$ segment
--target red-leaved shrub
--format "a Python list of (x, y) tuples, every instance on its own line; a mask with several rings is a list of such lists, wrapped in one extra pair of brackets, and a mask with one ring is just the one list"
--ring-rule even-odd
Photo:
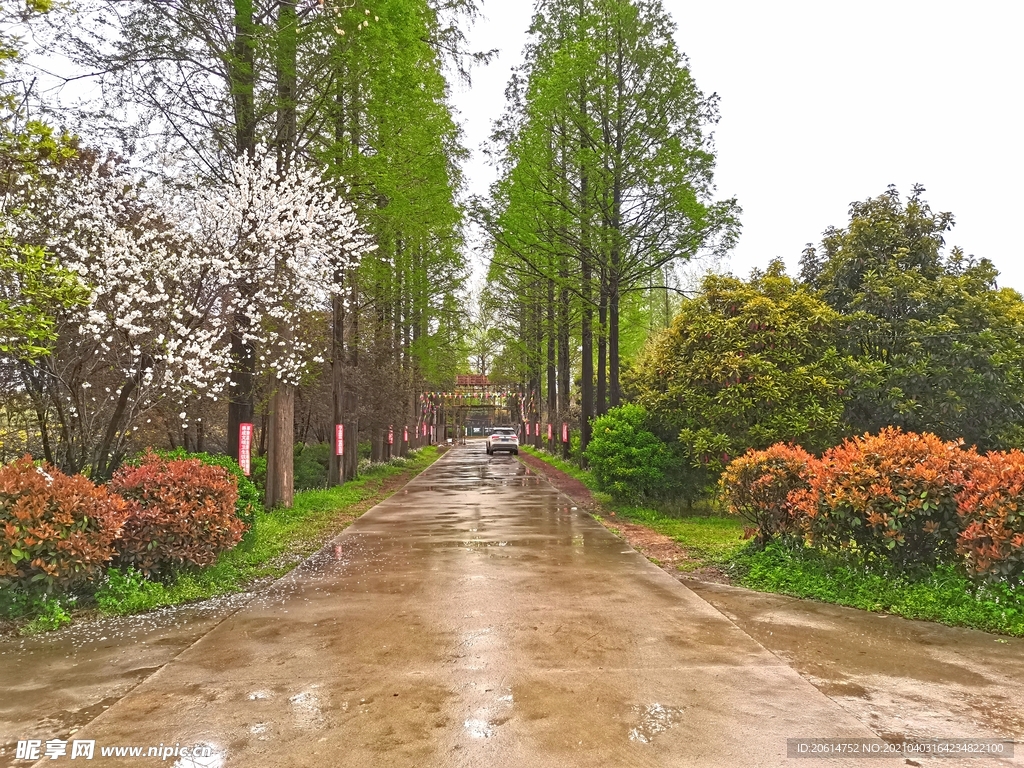
[(118, 559), (121, 565), (130, 565), (148, 575), (163, 575), (175, 568), (185, 565), (202, 566), (212, 564), (220, 552), (237, 544), (246, 528), (235, 512), (237, 492), (234, 482), (224, 468), (202, 464), (198, 459), (170, 460), (148, 453), (138, 466), (124, 466), (114, 474), (109, 486), (128, 501), (130, 509), (118, 547)]
[(122, 499), (80, 475), (69, 476), (50, 466), (37, 468), (27, 456), (0, 469), (0, 585), (16, 585), (22, 588), (47, 592), (71, 588), (101, 576), (115, 552), (114, 547), (127, 514), (127, 506)]
[(800, 446), (779, 443), (764, 450), (752, 450), (728, 464), (720, 480), (722, 497), (730, 513), (738, 515), (752, 525), (759, 543), (765, 544), (773, 538), (799, 535), (801, 531), (800, 521), (793, 503), (793, 492), (808, 488), (809, 466), (817, 460)]
[(993, 581), (1014, 580), (1024, 577), (1024, 453), (1015, 450), (1009, 453), (995, 452), (982, 457), (965, 480), (963, 489), (957, 494), (960, 514), (962, 518), (958, 549), (965, 558), (968, 571), (976, 578)]
[(794, 492), (791, 498), (798, 513), (807, 517), (809, 535), (815, 544), (834, 550), (852, 547), (865, 554), (883, 557), (899, 568), (926, 566), (955, 559), (960, 520), (957, 510), (957, 495), (971, 469), (981, 459), (974, 450), (964, 450), (958, 442), (944, 442), (933, 434), (904, 433), (899, 428), (886, 428), (876, 435), (857, 436), (827, 451), (808, 478), (808, 490)]

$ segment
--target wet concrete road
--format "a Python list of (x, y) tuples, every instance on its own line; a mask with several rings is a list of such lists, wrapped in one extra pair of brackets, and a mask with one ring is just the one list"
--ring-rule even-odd
[[(877, 735), (701, 598), (640, 556), (511, 457), (487, 457), (479, 444), (452, 451), (395, 496), (362, 517), (326, 550), (216, 626), (74, 735), (104, 745), (210, 744), (215, 750), (212, 766), (749, 766), (786, 764), (786, 737), (873, 737)], [(158, 760), (104, 759), (101, 764), (146, 765)], [(905, 761), (869, 760), (868, 765), (903, 765)]]

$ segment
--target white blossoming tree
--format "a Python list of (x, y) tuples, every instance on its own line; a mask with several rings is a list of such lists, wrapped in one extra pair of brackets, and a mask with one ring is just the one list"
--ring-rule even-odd
[(177, 403), (196, 397), (216, 398), (223, 390), (230, 359), (225, 337), (226, 309), (231, 297), (224, 288), (232, 278), (231, 265), (199, 247), (187, 231), (177, 224), (181, 217), (180, 204), (167, 194), (149, 194), (112, 163), (69, 164), (51, 184), (26, 194), (27, 202), (13, 226), (17, 239), (42, 245), (63, 268), (73, 272), (89, 294), (85, 304), (65, 308), (56, 319), (59, 338), (48, 355), (33, 362), (22, 362), (22, 378), (37, 413), (47, 459), (70, 471), (87, 471), (98, 479), (107, 476), (120, 461), (140, 420), (168, 398)]
[(300, 323), (311, 314), (326, 313), (333, 299), (342, 295), (340, 275), (374, 247), (361, 229), (354, 210), (316, 168), (294, 164), (282, 171), (274, 154), (259, 146), (251, 159), (245, 156), (234, 161), (228, 181), (205, 192), (198, 200), (198, 233), (212, 259), (228, 266), (231, 274), (232, 330), (232, 415), (228, 427), (230, 444), (237, 450), (237, 424), (252, 417), (252, 377), (261, 375), (273, 381), (268, 460), (267, 505), (291, 505), (293, 490), (292, 462), (294, 390), (312, 365), (323, 363), (321, 352), (295, 333)]

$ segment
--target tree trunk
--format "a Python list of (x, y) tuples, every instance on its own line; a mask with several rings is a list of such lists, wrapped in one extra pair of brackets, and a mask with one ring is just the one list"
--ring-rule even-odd
[(268, 509), (280, 506), (288, 508), (293, 507), (294, 497), (294, 476), (293, 471), (294, 447), (294, 401), (295, 393), (293, 385), (281, 384), (271, 399), (271, 413), (269, 429), (269, 446), (265, 504)]
[(619, 339), (619, 287), (617, 281), (610, 286), (609, 309), (609, 388), (610, 407), (619, 407), (621, 401)]
[(597, 395), (595, 410), (597, 415), (604, 415), (607, 411), (607, 366), (608, 344), (608, 296), (607, 283), (605, 271), (601, 269), (599, 308), (598, 355), (597, 380)]
[(345, 401), (344, 411), (346, 416), (345, 429), (346, 452), (344, 457), (345, 477), (350, 480), (358, 477), (359, 423), (359, 391), (358, 382), (360, 327), (357, 301), (358, 295), (354, 269), (350, 275), (349, 291), (350, 299), (351, 332), (349, 337), (348, 350), (349, 366), (346, 378)]
[(589, 261), (584, 258), (583, 277), (581, 335), (581, 377), (581, 403), (580, 444), (581, 462), (592, 432), (590, 423), (594, 413), (594, 370), (593, 347), (593, 311), (591, 289), (592, 274)]
[[(547, 290), (546, 334), (547, 354), (547, 409), (546, 420), (548, 424), (553, 424), (557, 411), (557, 370), (556, 366), (555, 297), (555, 285), (553, 280), (547, 280)], [(548, 449), (554, 451), (553, 438), (549, 442)]]
[(235, 126), (235, 150), (238, 157), (245, 155), (252, 156), (256, 142), (256, 126), (254, 93), (255, 75), (255, 43), (254, 4), (253, 0), (234, 0), (234, 37), (232, 51), (228, 64), (228, 77), (232, 98)]
[[(288, 167), (293, 153), (296, 130), (295, 93), (296, 89), (297, 21), (295, 0), (281, 0), (278, 7), (277, 50), (277, 107), (276, 136), (279, 172), (283, 173)], [(295, 396), (294, 385), (280, 383), (271, 400), (271, 412), (267, 477), (267, 507), (280, 506), (291, 508), (294, 496), (294, 436)], [(282, 326), (280, 336), (286, 344), (292, 340), (295, 329)]]

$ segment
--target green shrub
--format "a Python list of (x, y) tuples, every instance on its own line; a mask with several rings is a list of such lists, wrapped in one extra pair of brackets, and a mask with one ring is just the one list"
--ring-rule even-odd
[(129, 510), (123, 500), (81, 475), (69, 476), (50, 466), (36, 467), (29, 456), (0, 468), (0, 587), (11, 587), (33, 593), (48, 593), (72, 588), (100, 577), (115, 552), (115, 543), (121, 531)]
[(611, 410), (593, 422), (591, 440), (586, 449), (586, 459), (600, 487), (619, 498), (632, 501), (655, 495), (664, 489), (665, 473), (671, 462), (672, 455), (667, 445), (646, 428), (648, 414), (638, 405), (625, 405)]
[(111, 478), (110, 487), (129, 503), (130, 513), (125, 521), (121, 537), (117, 542), (118, 561), (121, 566), (133, 566), (148, 576), (165, 576), (181, 566), (204, 566), (213, 563), (220, 552), (238, 544), (246, 527), (236, 514), (237, 491), (233, 479), (224, 468), (202, 464), (198, 459), (169, 460), (155, 454), (148, 454), (138, 466), (124, 465)]
[(809, 469), (815, 458), (799, 446), (777, 444), (763, 451), (750, 450), (743, 456), (732, 461), (726, 468), (720, 480), (721, 494), (729, 512), (745, 519), (756, 533), (758, 542), (763, 546), (776, 537), (795, 537), (801, 533), (800, 518), (791, 499), (794, 491), (808, 488)]
[(104, 613), (123, 615), (135, 613), (148, 608), (157, 603), (166, 590), (163, 584), (151, 581), (141, 572), (129, 566), (125, 570), (109, 569), (106, 577), (95, 592), (95, 599), (98, 606)]
[(73, 596), (49, 595), (42, 595), (33, 605), (34, 618), (20, 629), (20, 635), (32, 635), (57, 630), (71, 623), (72, 619), (70, 611), (77, 604), (77, 598)]
[[(170, 450), (160, 450), (151, 452), (167, 460), (182, 460), (195, 459), (208, 466), (216, 466), (225, 469), (235, 481), (237, 493), (236, 514), (247, 525), (251, 525), (256, 513), (262, 510), (266, 471), (266, 459), (262, 457), (254, 457), (251, 462), (251, 478), (246, 476), (236, 460), (224, 454), (190, 453), (181, 448)], [(126, 463), (138, 467), (147, 453), (143, 453)]]
[(309, 445), (301, 444), (295, 445), (294, 462), (294, 486), (296, 491), (322, 489), (327, 487), (331, 446), (328, 442)]

